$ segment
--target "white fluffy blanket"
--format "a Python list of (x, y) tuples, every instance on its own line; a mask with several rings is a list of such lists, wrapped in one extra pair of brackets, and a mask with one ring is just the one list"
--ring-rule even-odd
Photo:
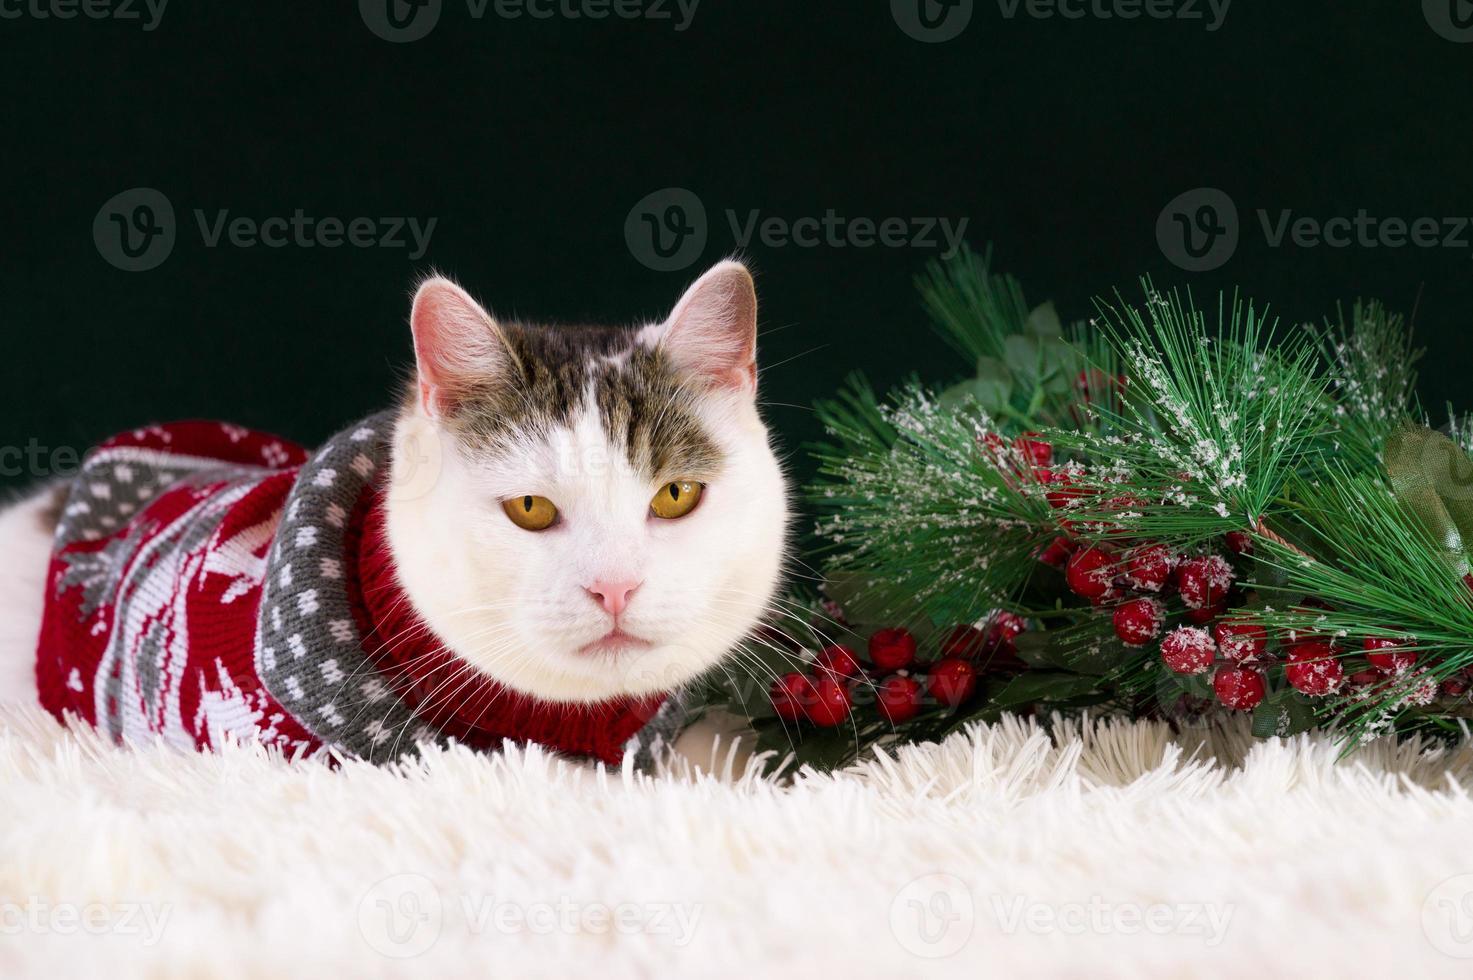
[(254, 976), (746, 977), (997, 976), (1468, 976), (1473, 957), (1473, 805), (1467, 795), (1473, 753), (1375, 745), (1338, 764), (1334, 746), (1306, 738), (1252, 744), (1238, 728), (1171, 735), (1162, 725), (1113, 722), (1045, 730), (1012, 720), (831, 776), (802, 772), (793, 782), (594, 772), (532, 751), (492, 757), (447, 750), (401, 770), (285, 763), (246, 746), (214, 755), (182, 755), (159, 747), (123, 750), (29, 712), (0, 711), (0, 976)]

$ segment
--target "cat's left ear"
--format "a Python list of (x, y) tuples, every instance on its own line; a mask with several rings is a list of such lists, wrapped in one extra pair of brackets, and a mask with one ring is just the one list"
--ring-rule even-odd
[(733, 389), (755, 395), (756, 372), (757, 300), (752, 276), (744, 265), (735, 261), (723, 261), (709, 270), (686, 291), (663, 326), (659, 346), (683, 372), (705, 380), (712, 387)]
[(420, 284), (413, 301), (411, 322), (416, 358), (419, 399), (427, 416), (435, 420), (451, 415), (470, 391), (507, 373), (515, 360), (495, 320), (460, 287), (446, 278), (434, 276)]

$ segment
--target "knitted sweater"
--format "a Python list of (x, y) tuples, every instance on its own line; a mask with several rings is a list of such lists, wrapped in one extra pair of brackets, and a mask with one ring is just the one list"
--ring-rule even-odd
[(55, 538), (36, 668), (41, 703), (58, 718), (72, 713), (117, 739), (160, 736), (175, 746), (210, 748), (232, 738), (266, 742), (293, 756), (329, 751), (385, 762), (423, 742), (458, 741), (491, 750), (510, 738), (617, 765), (629, 753), (643, 766), (682, 721), (680, 698), (621, 699), (595, 705), (555, 704), (523, 695), (469, 669), (425, 627), (398, 583), (385, 535), (377, 476), (387, 470), (392, 414), (383, 412), (339, 434), (314, 454), (283, 440), (230, 425), (191, 421), (116, 435), (93, 452), (70, 487)]

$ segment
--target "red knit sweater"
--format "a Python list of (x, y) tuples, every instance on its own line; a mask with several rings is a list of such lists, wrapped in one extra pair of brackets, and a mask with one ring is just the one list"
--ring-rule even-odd
[(503, 687), (459, 659), (424, 625), (399, 583), (384, 532), (379, 478), (387, 469), (391, 418), (385, 412), (341, 433), (310, 457), (300, 446), (233, 426), (199, 421), (120, 434), (94, 451), (72, 485), (56, 535), (37, 661), (42, 706), (61, 718), (70, 712), (119, 739), (160, 736), (172, 744), (209, 749), (227, 738), (258, 739), (294, 755), (329, 749), (383, 762), (427, 740), (494, 748), (507, 739), (532, 742), (614, 764), (668, 732), (662, 698), (620, 699), (596, 705), (551, 703)]

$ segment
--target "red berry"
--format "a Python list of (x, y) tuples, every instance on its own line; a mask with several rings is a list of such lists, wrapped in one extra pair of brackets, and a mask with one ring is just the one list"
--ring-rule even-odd
[(880, 630), (873, 634), (869, 641), (868, 651), (871, 662), (882, 672), (891, 672), (906, 668), (915, 662), (917, 648), (915, 638), (903, 628), (889, 628)]
[(1054, 509), (1061, 509), (1069, 507), (1077, 500), (1091, 495), (1095, 491), (1075, 485), (1075, 474), (1065, 471), (1057, 471), (1052, 473), (1050, 483), (1057, 489), (1051, 489), (1045, 493), (1045, 498)]
[(1440, 690), (1442, 694), (1454, 697), (1460, 696), (1466, 693), (1469, 686), (1467, 682), (1460, 678), (1449, 678), (1442, 681), (1440, 685)]
[(942, 657), (974, 660), (982, 651), (987, 639), (987, 633), (976, 627), (968, 625), (958, 625), (951, 630), (939, 645)]
[(1226, 560), (1217, 555), (1188, 558), (1182, 561), (1177, 570), (1178, 585), (1183, 602), (1190, 608), (1199, 609), (1212, 606), (1225, 598), (1233, 582), (1233, 570)]
[(1331, 693), (1339, 688), (1344, 678), (1343, 664), (1336, 658), (1334, 648), (1328, 641), (1312, 640), (1300, 643), (1290, 650), (1285, 672), (1288, 682), (1299, 691), (1312, 696), (1321, 696)]
[(1038, 561), (1053, 568), (1062, 568), (1066, 565), (1076, 546), (1068, 538), (1060, 536), (1056, 538), (1038, 554)]
[(1205, 626), (1211, 623), (1228, 610), (1227, 600), (1222, 600), (1210, 606), (1197, 609), (1188, 609), (1185, 613), (1185, 618), (1194, 625)]
[(1181, 674), (1200, 674), (1211, 668), (1216, 650), (1211, 635), (1204, 629), (1193, 627), (1179, 627), (1167, 635), (1161, 643), (1161, 651), (1163, 660), (1171, 671)]
[(1159, 635), (1164, 621), (1165, 609), (1161, 602), (1148, 598), (1139, 598), (1123, 603), (1115, 608), (1112, 618), (1116, 635), (1128, 645), (1137, 646), (1145, 644)]
[(1066, 569), (1066, 579), (1069, 586), (1076, 594), (1089, 599), (1101, 598), (1110, 590), (1115, 571), (1115, 556), (1099, 547), (1090, 547), (1075, 553), (1071, 558)]
[(1425, 706), (1431, 703), (1436, 698), (1439, 688), (1438, 681), (1425, 669), (1416, 673), (1410, 686), (1404, 686), (1402, 679), (1393, 679), (1386, 682), (1392, 689), (1399, 692), (1407, 704), (1417, 706)]
[(857, 654), (846, 645), (834, 644), (824, 647), (819, 653), (815, 662), (815, 670), (821, 675), (829, 675), (839, 677), (852, 677), (858, 674), (861, 669)]
[(994, 635), (1001, 641), (1011, 641), (1027, 630), (1026, 620), (1016, 614), (1002, 610), (997, 610), (988, 618), (987, 625), (989, 635)]
[(904, 722), (915, 716), (919, 711), (922, 692), (921, 684), (911, 677), (899, 675), (893, 675), (884, 679), (877, 691), (877, 709), (881, 715), (893, 724)]
[(1250, 710), (1262, 701), (1266, 693), (1266, 680), (1264, 674), (1256, 669), (1238, 666), (1231, 666), (1218, 669), (1213, 678), (1213, 687), (1218, 700), (1227, 707), (1236, 710)]
[(1357, 688), (1364, 688), (1378, 683), (1382, 681), (1382, 675), (1377, 671), (1373, 669), (1366, 669), (1348, 675), (1347, 680), (1350, 685)]
[(834, 727), (849, 719), (852, 707), (852, 695), (848, 681), (823, 676), (813, 682), (814, 695), (807, 707), (807, 718), (819, 727)]
[(1047, 467), (1052, 463), (1053, 450), (1052, 445), (1037, 438), (1038, 433), (1028, 432), (1014, 440), (1014, 446), (1026, 461), (1034, 467)]
[(794, 672), (785, 674), (772, 684), (770, 691), (771, 701), (777, 716), (787, 721), (796, 721), (803, 717), (807, 706), (813, 699), (813, 686), (811, 678), (803, 674)]
[(1254, 551), (1253, 536), (1246, 531), (1233, 531), (1226, 533), (1225, 542), (1229, 550), (1236, 554), (1243, 555), (1252, 555)]
[(976, 685), (976, 674), (972, 665), (966, 661), (953, 659), (943, 659), (932, 665), (930, 669), (927, 684), (930, 694), (944, 704), (955, 707), (970, 698), (975, 691)]
[(1214, 631), (1216, 641), (1222, 654), (1230, 660), (1241, 662), (1255, 660), (1263, 656), (1267, 645), (1267, 631), (1261, 624), (1238, 620), (1218, 623)]
[(1124, 574), (1127, 584), (1139, 591), (1155, 593), (1161, 591), (1170, 577), (1172, 562), (1171, 552), (1165, 545), (1156, 544), (1138, 547), (1130, 553), (1124, 565)]
[(1366, 654), (1366, 658), (1371, 665), (1379, 670), (1387, 672), (1401, 671), (1411, 667), (1417, 662), (1417, 651), (1402, 649), (1404, 641), (1383, 637), (1368, 637), (1363, 642), (1363, 648)]

